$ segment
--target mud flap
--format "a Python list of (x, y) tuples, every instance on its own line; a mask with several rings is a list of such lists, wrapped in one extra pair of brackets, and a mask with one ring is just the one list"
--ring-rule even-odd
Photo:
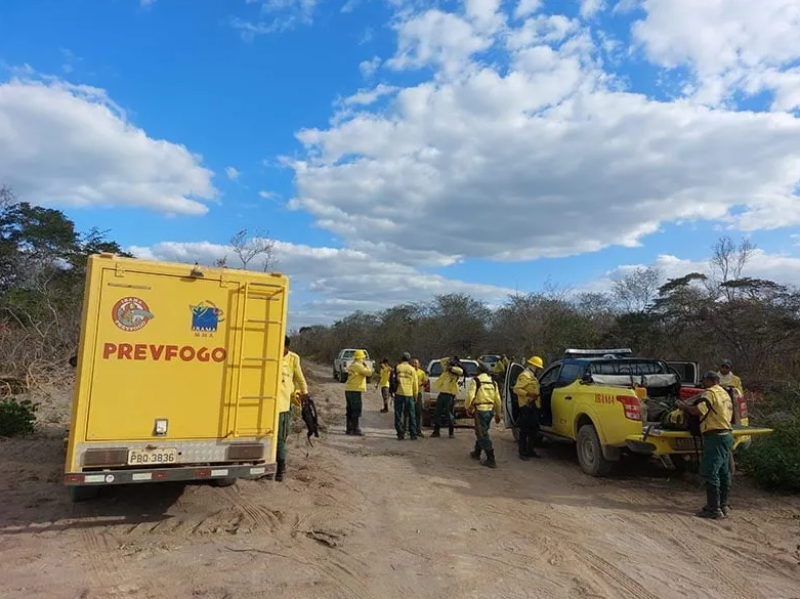
[(604, 458), (609, 461), (620, 461), (622, 457), (622, 452), (621, 448), (613, 446), (607, 445), (603, 445), (602, 450)]

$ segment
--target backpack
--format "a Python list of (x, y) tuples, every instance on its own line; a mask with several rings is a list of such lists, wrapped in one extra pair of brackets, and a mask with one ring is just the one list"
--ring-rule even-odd
[(307, 428), (307, 441), (311, 446), (311, 437), (313, 436), (319, 439), (319, 430), (317, 413), (314, 401), (309, 397), (302, 400), (302, 410), (301, 412), (302, 418)]
[(394, 368), (390, 372), (389, 387), (389, 391), (391, 395), (395, 395), (398, 387), (398, 381), (396, 372)]

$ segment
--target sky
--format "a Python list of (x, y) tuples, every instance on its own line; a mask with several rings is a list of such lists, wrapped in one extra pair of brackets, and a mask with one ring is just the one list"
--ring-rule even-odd
[(290, 275), (290, 326), (330, 323), (356, 310), (374, 310), (462, 291), (495, 306), (511, 293), (535, 292), (549, 286), (602, 292), (634, 268), (657, 265), (667, 278), (705, 269), (712, 246), (722, 234), (758, 246), (744, 274), (800, 285), (800, 3), (795, 0), (439, 0), (4, 0), (0, 5), (0, 182), (11, 186), (19, 200), (61, 209), (84, 230), (97, 226), (140, 258), (210, 264), (231, 253), (230, 238), (241, 229), (275, 239), (276, 269)]

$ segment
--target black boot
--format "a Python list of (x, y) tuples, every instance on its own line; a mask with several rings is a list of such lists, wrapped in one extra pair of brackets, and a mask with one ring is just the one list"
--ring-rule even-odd
[(481, 464), (489, 468), (496, 468), (497, 466), (495, 459), (495, 453), (493, 449), (487, 451), (486, 449), (487, 459)]
[(455, 437), (454, 432), (454, 427), (455, 426), (451, 425), (449, 427), (449, 438), (453, 438)]
[(720, 492), (719, 487), (707, 483), (706, 486), (707, 502), (703, 509), (695, 515), (699, 517), (709, 519), (719, 519), (725, 517), (720, 507)]
[(353, 420), (353, 425), (352, 434), (356, 436), (363, 436), (363, 432), (361, 430), (359, 426), (359, 418), (361, 417), (354, 417)]
[(541, 455), (537, 453), (534, 447), (535, 440), (535, 436), (529, 436), (527, 442), (527, 456), (538, 459), (541, 458)]
[(480, 461), (481, 453), (482, 451), (480, 447), (476, 444), (474, 450), (470, 453), (470, 457), (475, 460)]
[(433, 431), (431, 435), (432, 438), (436, 438), (440, 437), (440, 427), (439, 425), (435, 425), (433, 429)]
[(352, 435), (353, 433), (353, 428), (352, 417), (349, 415), (347, 415), (346, 426), (346, 435)]
[(730, 505), (728, 501), (730, 489), (730, 487), (720, 487), (720, 495), (719, 493), (720, 501), (720, 508), (723, 514), (727, 516), (731, 510)]
[(286, 462), (278, 459), (277, 464), (277, 469), (275, 475), (274, 481), (283, 482), (286, 469)]
[(518, 451), (519, 459), (524, 461), (528, 461), (529, 457), (528, 452), (528, 438), (527, 434), (520, 432), (518, 442)]

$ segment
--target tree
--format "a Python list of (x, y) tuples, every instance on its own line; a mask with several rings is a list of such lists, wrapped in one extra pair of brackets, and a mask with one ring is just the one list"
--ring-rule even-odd
[[(257, 232), (252, 236), (247, 228), (240, 230), (232, 236), (229, 243), (233, 252), (238, 258), (244, 270), (248, 270), (253, 261), (264, 273), (270, 270), (276, 265), (275, 248), (275, 242), (268, 237), (267, 233)], [(227, 255), (217, 261), (217, 266), (227, 266)]]
[(617, 303), (627, 312), (641, 312), (646, 310), (657, 296), (659, 287), (663, 279), (663, 273), (659, 267), (637, 267), (622, 278), (614, 282), (612, 290), (612, 295)]

